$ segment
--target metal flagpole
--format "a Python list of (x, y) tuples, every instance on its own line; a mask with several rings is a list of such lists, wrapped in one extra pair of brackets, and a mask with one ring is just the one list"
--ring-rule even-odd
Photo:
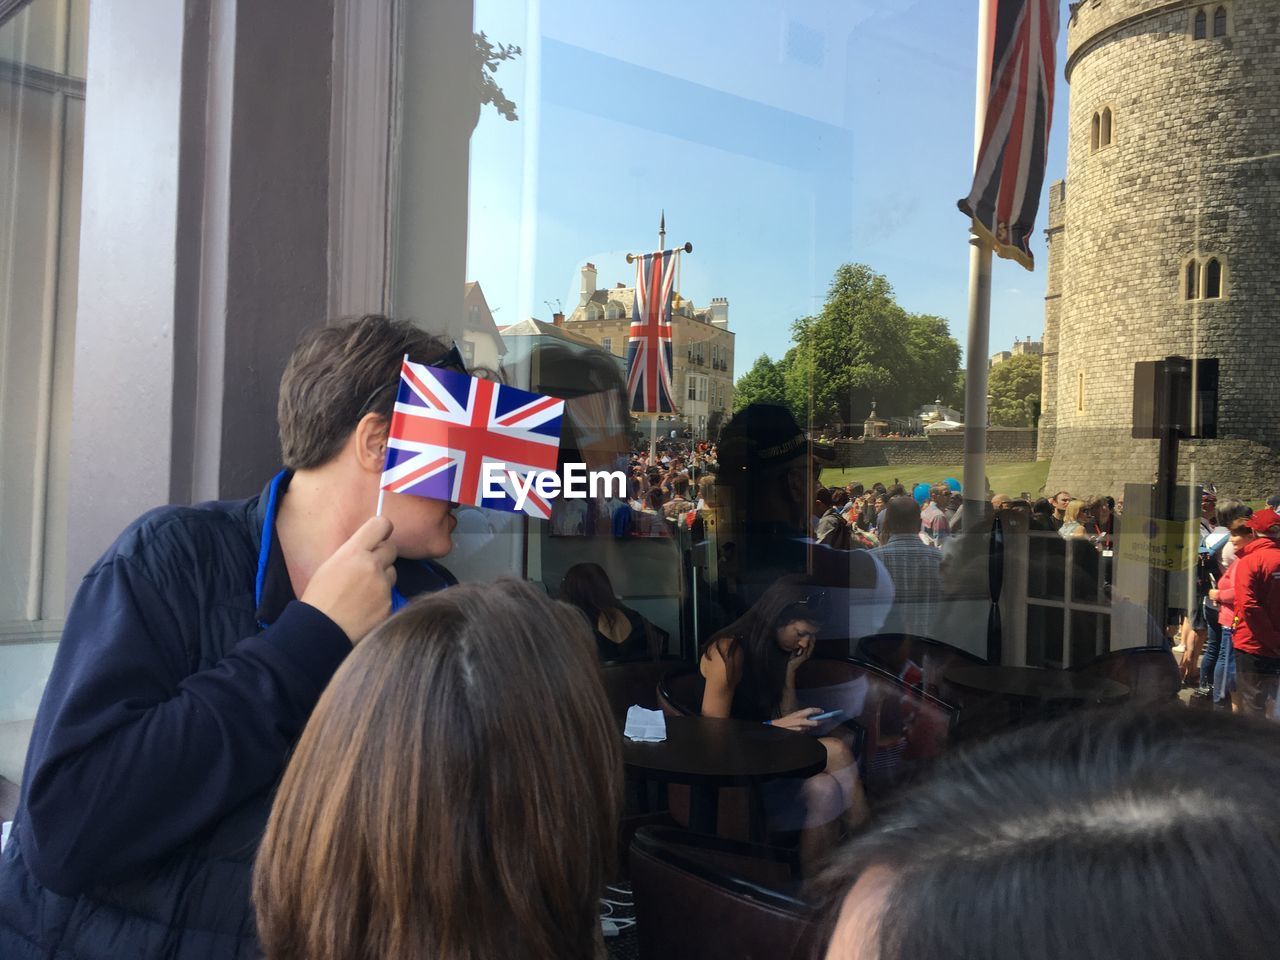
[[(970, 236), (970, 264), (965, 391), (965, 439), (962, 529), (966, 532), (975, 531), (981, 519), (986, 493), (987, 395), (992, 253), (991, 245), (975, 229)], [(996, 0), (979, 0), (979, 23), (977, 53), (974, 152), (976, 168), (981, 147), (989, 92), (993, 50)]]

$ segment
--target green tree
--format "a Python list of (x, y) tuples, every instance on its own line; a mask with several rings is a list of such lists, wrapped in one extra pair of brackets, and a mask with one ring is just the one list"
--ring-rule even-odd
[(1020, 354), (993, 366), (989, 372), (988, 389), (991, 424), (1002, 426), (1033, 426), (1034, 409), (1040, 398), (1041, 384), (1042, 358), (1036, 355)]
[(863, 421), (875, 399), (879, 416), (905, 415), (919, 405), (934, 401), (940, 394), (953, 392), (960, 349), (942, 318), (909, 314), (897, 303), (888, 280), (864, 264), (845, 264), (837, 269), (821, 313), (794, 321), (792, 331), (795, 347), (787, 354), (791, 361), (786, 374), (788, 398), (794, 410), (801, 401), (815, 424), (839, 419), (849, 424)]
[(770, 359), (766, 353), (759, 356), (753, 366), (736, 381), (734, 389), (734, 411), (739, 410), (751, 403), (760, 402), (767, 403), (786, 404), (786, 397), (783, 370), (781, 366)]

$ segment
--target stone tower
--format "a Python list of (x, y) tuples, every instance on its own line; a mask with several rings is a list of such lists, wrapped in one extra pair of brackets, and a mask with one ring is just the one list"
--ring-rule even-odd
[(1124, 482), (1150, 482), (1155, 476), (1157, 443), (1131, 439), (1133, 364), (1174, 354), (1219, 358), (1218, 440), (1182, 443), (1179, 481), (1214, 482), (1221, 491), (1255, 499), (1280, 491), (1280, 1), (1226, 0), (1217, 3), (1159, 0), (1083, 0), (1072, 4), (1065, 75), (1070, 86), (1067, 180), (1051, 187), (1040, 456), (1053, 459), (1046, 488), (1082, 494), (1119, 492)]

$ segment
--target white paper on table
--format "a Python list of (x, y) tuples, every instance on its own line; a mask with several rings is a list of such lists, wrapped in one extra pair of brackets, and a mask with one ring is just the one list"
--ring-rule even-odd
[(650, 710), (637, 705), (632, 705), (628, 711), (623, 735), (632, 741), (655, 742), (665, 741), (666, 737), (665, 717), (660, 710)]

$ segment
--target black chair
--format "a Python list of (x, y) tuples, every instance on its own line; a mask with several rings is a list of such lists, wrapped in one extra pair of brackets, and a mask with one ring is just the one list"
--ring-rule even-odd
[(1176, 700), (1181, 688), (1181, 676), (1177, 661), (1173, 654), (1163, 646), (1141, 646), (1111, 651), (1073, 668), (1074, 672), (1119, 682), (1129, 687), (1129, 693), (1123, 702), (1149, 703)]
[(645, 828), (637, 832), (630, 848), (630, 873), (636, 908), (639, 955), (644, 960), (738, 960), (745, 958), (807, 958), (813, 955), (818, 929), (809, 904), (798, 895), (799, 883), (798, 861), (792, 851), (663, 828)]
[(855, 733), (853, 749), (869, 799), (883, 796), (916, 774), (950, 747), (959, 714), (956, 706), (928, 693), (872, 663), (853, 659), (813, 658), (800, 667), (796, 676), (797, 704), (843, 710), (842, 725)]
[(878, 634), (863, 638), (858, 644), (856, 658), (876, 665), (896, 676), (901, 676), (908, 661), (913, 662), (924, 672), (923, 690), (958, 706), (962, 704), (963, 693), (946, 682), (944, 675), (950, 667), (958, 665), (986, 665), (988, 660), (938, 640), (905, 634)]
[(653, 710), (660, 709), (657, 692), (658, 683), (679, 661), (675, 656), (643, 660), (607, 662), (601, 664), (601, 677), (613, 716), (620, 731), (623, 727), (628, 709), (634, 704)]
[(700, 716), (705, 680), (698, 671), (690, 667), (673, 669), (664, 673), (658, 683), (656, 693), (659, 706), (668, 717)]

